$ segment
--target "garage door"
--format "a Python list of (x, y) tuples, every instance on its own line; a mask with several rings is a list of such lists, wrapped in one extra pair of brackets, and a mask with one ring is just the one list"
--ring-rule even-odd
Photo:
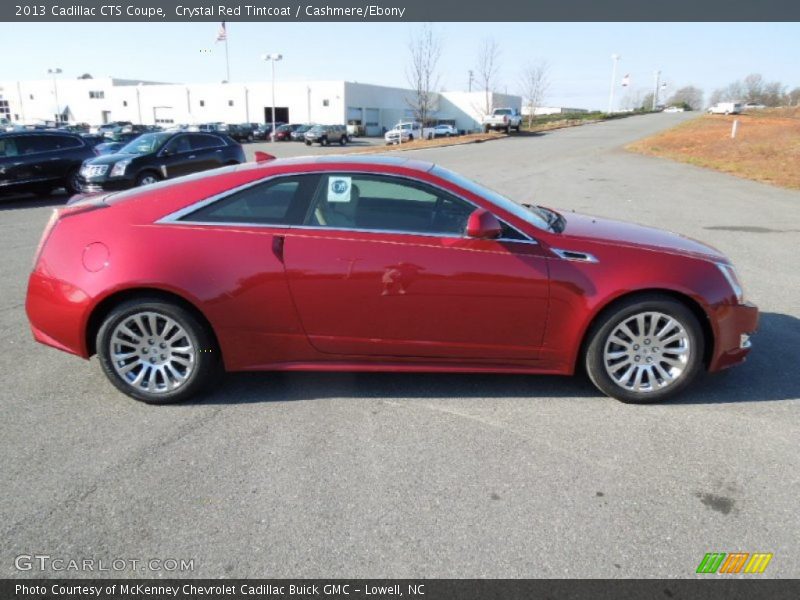
[(380, 126), (380, 111), (376, 108), (365, 108), (365, 118), (366, 136), (379, 136), (383, 134)]

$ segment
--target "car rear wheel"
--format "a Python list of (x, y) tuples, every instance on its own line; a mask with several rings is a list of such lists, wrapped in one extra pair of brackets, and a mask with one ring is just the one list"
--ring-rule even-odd
[(585, 358), (586, 370), (592, 382), (605, 394), (627, 403), (651, 403), (661, 401), (682, 391), (702, 369), (704, 349), (704, 338), (700, 323), (690, 309), (680, 302), (666, 296), (652, 295), (632, 299), (621, 304), (603, 317), (591, 330)]
[(123, 303), (113, 309), (103, 322), (97, 334), (96, 348), (103, 371), (114, 386), (127, 395), (146, 403), (163, 404), (183, 401), (206, 389), (219, 378), (222, 372), (222, 363), (212, 335), (190, 312), (177, 305), (155, 298), (144, 298)]
[(64, 186), (68, 193), (71, 195), (77, 194), (81, 192), (81, 187), (79, 179), (79, 169), (75, 168), (70, 171), (67, 175), (64, 182)]
[(320, 144), (323, 146), (327, 146), (329, 143), (329, 141), (327, 137), (323, 137), (322, 139), (321, 137)]
[(340, 145), (344, 146), (345, 145), (347, 144), (347, 137), (344, 135), (342, 135), (339, 141)]
[(147, 171), (138, 175), (136, 185), (139, 186), (144, 186), (153, 184), (158, 182), (160, 179), (158, 175), (151, 171)]

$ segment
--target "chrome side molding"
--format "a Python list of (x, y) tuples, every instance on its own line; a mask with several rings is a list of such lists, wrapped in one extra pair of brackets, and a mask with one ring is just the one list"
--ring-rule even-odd
[(551, 249), (556, 255), (565, 260), (575, 261), (579, 262), (596, 263), (600, 261), (593, 255), (585, 252), (579, 251), (551, 248)]

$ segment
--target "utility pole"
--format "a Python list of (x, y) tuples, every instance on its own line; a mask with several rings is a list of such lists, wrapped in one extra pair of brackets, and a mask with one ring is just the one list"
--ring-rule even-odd
[(474, 78), (474, 74), (473, 70), (469, 70), (468, 72), (469, 76), (468, 85), (468, 91), (471, 92), (472, 90), (472, 86)]
[(656, 70), (654, 73), (654, 81), (655, 79), (653, 96), (652, 109), (654, 111), (657, 109), (658, 103), (659, 86), (660, 74), (660, 70)]
[(610, 90), (608, 110), (609, 115), (613, 111), (614, 96), (616, 81), (616, 76), (617, 64), (621, 57), (621, 56), (615, 53), (611, 55), (612, 61), (612, 74)]

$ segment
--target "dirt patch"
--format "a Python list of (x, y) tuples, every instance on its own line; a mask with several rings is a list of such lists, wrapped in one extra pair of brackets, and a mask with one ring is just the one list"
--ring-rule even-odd
[(396, 144), (381, 146), (377, 146), (352, 151), (347, 154), (359, 154), (382, 153), (390, 151), (403, 151), (459, 145), (463, 144), (478, 143), (500, 139), (508, 137), (504, 134), (496, 132), (490, 132), (488, 133), (481, 133), (447, 137), (436, 138), (429, 140), (416, 140), (400, 144)]
[[(671, 129), (628, 145), (626, 149), (648, 155), (667, 158), (712, 169), (750, 179), (792, 189), (800, 189), (800, 108), (791, 108), (762, 110), (740, 115), (704, 115)], [(731, 134), (734, 121), (738, 121), (736, 137), (732, 139)]]

